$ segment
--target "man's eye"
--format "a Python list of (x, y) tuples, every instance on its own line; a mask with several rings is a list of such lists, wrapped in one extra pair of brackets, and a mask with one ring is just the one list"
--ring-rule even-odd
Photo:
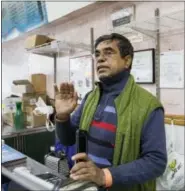
[(106, 50), (105, 55), (110, 55), (114, 53), (111, 51), (107, 51)]
[(98, 53), (96, 54), (95, 55), (96, 58), (100, 56), (99, 55)]

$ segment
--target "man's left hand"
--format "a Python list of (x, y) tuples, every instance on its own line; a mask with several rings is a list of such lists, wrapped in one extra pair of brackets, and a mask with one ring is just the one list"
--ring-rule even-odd
[(75, 180), (81, 180), (90, 181), (95, 183), (99, 186), (103, 186), (105, 185), (105, 181), (104, 174), (103, 170), (97, 167), (88, 157), (86, 153), (78, 153), (72, 157), (72, 160), (77, 161), (79, 160), (83, 162), (79, 162), (74, 165), (70, 172), (70, 177)]

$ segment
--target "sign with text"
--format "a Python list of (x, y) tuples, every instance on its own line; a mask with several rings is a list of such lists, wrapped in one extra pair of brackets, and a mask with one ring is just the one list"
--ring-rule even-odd
[(118, 27), (129, 23), (133, 20), (134, 16), (134, 11), (135, 7), (133, 6), (130, 7), (121, 9), (122, 10), (117, 11), (112, 14), (111, 13), (111, 18), (113, 27)]

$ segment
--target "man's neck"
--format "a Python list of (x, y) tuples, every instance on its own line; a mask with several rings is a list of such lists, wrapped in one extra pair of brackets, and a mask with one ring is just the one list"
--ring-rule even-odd
[(126, 70), (128, 71), (124, 70), (126, 71), (122, 71), (115, 75), (114, 76), (105, 78), (101, 80), (101, 83), (103, 91), (110, 92), (114, 91), (118, 92), (116, 91), (121, 91), (124, 87), (129, 77), (130, 73), (130, 71)]

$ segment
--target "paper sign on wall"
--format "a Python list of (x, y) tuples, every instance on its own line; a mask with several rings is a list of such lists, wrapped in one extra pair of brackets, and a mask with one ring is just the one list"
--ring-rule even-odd
[(184, 88), (184, 51), (172, 51), (168, 52), (165, 52), (161, 53), (160, 58), (160, 87), (163, 88)]
[(84, 56), (73, 58), (70, 59), (70, 83), (71, 81), (74, 85), (77, 92), (79, 98), (78, 103), (80, 104), (86, 93), (92, 90), (93, 88), (93, 80), (92, 82), (93, 76), (93, 72), (92, 57), (88, 55), (89, 56)]

